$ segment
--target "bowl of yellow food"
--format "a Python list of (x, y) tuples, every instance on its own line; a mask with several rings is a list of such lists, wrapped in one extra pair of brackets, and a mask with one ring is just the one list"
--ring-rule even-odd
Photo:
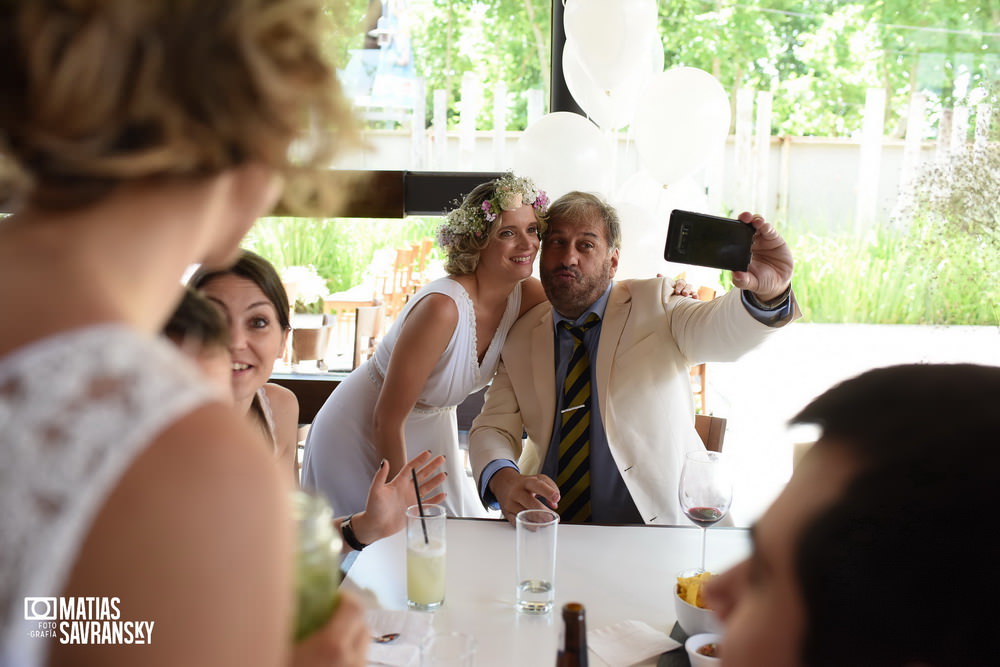
[(696, 570), (685, 570), (678, 574), (674, 594), (675, 609), (678, 622), (684, 632), (688, 636), (704, 633), (721, 633), (723, 628), (722, 623), (706, 605), (704, 600), (703, 587), (713, 575), (709, 572), (700, 572)]

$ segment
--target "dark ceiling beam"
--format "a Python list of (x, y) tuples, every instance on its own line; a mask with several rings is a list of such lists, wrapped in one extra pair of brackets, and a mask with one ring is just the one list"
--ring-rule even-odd
[(410, 215), (440, 215), (455, 207), (455, 201), (460, 199), (479, 184), (498, 177), (504, 172), (386, 171), (360, 171), (344, 173), (352, 184), (350, 195), (342, 210), (341, 217), (387, 218), (400, 218)]

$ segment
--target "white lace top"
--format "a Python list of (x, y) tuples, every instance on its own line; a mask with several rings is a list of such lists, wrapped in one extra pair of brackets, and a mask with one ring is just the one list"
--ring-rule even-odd
[[(193, 365), (169, 343), (140, 335), (122, 325), (106, 324), (60, 334), (21, 348), (0, 359), (0, 666), (25, 667), (44, 663), (53, 639), (28, 636), (39, 623), (25, 620), (25, 597), (59, 597), (93, 517), (128, 466), (160, 430), (215, 395)], [(93, 594), (114, 596), (113, 590)]]

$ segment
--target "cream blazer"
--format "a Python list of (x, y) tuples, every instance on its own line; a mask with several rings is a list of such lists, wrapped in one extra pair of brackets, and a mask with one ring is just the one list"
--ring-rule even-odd
[[(673, 295), (673, 282), (666, 278), (618, 281), (610, 292), (597, 349), (595, 374), (600, 410), (612, 456), (645, 523), (688, 525), (676, 495), (685, 453), (704, 448), (694, 428), (694, 408), (688, 368), (703, 361), (734, 361), (801, 314), (792, 296), (792, 315), (777, 326), (768, 326), (753, 318), (746, 310), (737, 289), (709, 302)], [(510, 331), (501, 354), (501, 362), (480, 415), (474, 420), (469, 437), (470, 458), (477, 486), (485, 466), (495, 459), (516, 460), (523, 474), (538, 474), (553, 433), (556, 403), (552, 306), (546, 301), (522, 316)]]

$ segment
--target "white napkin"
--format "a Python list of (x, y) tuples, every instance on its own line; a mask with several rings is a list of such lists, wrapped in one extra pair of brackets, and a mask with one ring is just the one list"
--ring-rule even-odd
[(396, 632), (400, 633), (400, 637), (390, 643), (384, 644), (371, 643), (368, 658), (369, 665), (383, 665), (395, 667), (406, 667), (418, 664), (420, 643), (430, 634), (433, 614), (403, 610), (370, 609), (367, 613), (367, 619), (373, 636)]
[(596, 630), (587, 630), (588, 647), (592, 650), (611, 667), (627, 667), (682, 646), (679, 642), (672, 639), (666, 634), (656, 630), (644, 622), (633, 620), (627, 620)]

